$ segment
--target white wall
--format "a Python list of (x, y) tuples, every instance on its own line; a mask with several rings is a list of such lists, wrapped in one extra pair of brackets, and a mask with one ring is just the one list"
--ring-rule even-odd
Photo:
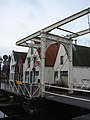
[[(73, 83), (75, 87), (79, 87), (84, 88), (82, 87), (90, 88), (90, 67), (85, 67), (73, 66), (73, 76), (72, 80), (73, 78)], [(54, 71), (58, 71), (59, 75), (58, 73), (58, 80), (60, 80), (60, 71), (68, 71), (69, 69), (69, 60), (67, 59), (67, 55), (65, 49), (63, 45), (60, 45), (60, 47), (57, 57), (56, 62), (54, 66)], [(60, 65), (60, 56), (65, 56), (64, 59), (64, 66), (62, 65)]]
[[(54, 71), (58, 71), (58, 78), (59, 82), (61, 82), (60, 77), (60, 71), (68, 71), (69, 69), (69, 60), (68, 60), (66, 52), (64, 47), (61, 43), (60, 46), (60, 48), (58, 52), (58, 53), (54, 67)], [(64, 56), (64, 58), (63, 65), (60, 65), (60, 56)]]
[[(60, 45), (60, 47), (57, 57), (54, 67), (45, 67), (45, 83), (54, 83), (54, 71), (59, 71), (58, 73), (59, 73), (58, 77), (59, 75), (59, 80), (60, 78), (60, 70), (63, 71), (68, 71), (68, 59), (66, 62), (67, 56), (66, 54), (65, 56), (66, 52), (63, 46), (64, 45)], [(31, 49), (29, 49), (28, 52), (25, 62), (24, 66), (23, 67), (24, 71), (23, 69), (23, 74), (24, 78), (23, 76), (23, 82), (27, 82), (29, 81), (25, 80), (25, 71), (31, 71), (33, 67), (33, 60), (31, 61), (30, 68), (28, 68), (27, 63), (27, 57), (31, 57), (31, 59), (33, 59), (33, 55), (31, 55)], [(65, 63), (64, 67), (61, 67), (64, 65), (59, 65), (60, 63), (60, 56), (64, 55), (63, 56), (65, 55), (64, 59), (64, 63)], [(41, 70), (41, 65), (40, 65), (36, 67), (36, 71), (39, 71), (39, 74)], [(35, 48), (34, 53), (34, 54), (38, 56), (38, 51), (37, 53)], [(41, 74), (40, 73), (38, 79), (39, 78), (40, 80), (40, 76)], [(40, 61), (40, 57), (38, 60)]]
[[(54, 67), (45, 67), (45, 83), (54, 83), (54, 71), (58, 71), (58, 78), (59, 82), (61, 82), (60, 79), (60, 71), (68, 71), (69, 69), (69, 61), (67, 57), (67, 55), (65, 49), (63, 45), (60, 45), (60, 49), (59, 49), (58, 53)], [(79, 86), (84, 87), (88, 87), (86, 88), (90, 87), (90, 68), (88, 67), (77, 67), (79, 66), (75, 67), (74, 65), (73, 70), (73, 82), (74, 86), (77, 86), (75, 87)], [(23, 74), (25, 75), (25, 70), (30, 71), (32, 70), (33, 66), (33, 60), (31, 61), (30, 68), (27, 68), (27, 58), (24, 65), (24, 69), (23, 73), (24, 72)], [(40, 79), (40, 75), (41, 65), (40, 65), (36, 67), (36, 71), (39, 71), (39, 75), (38, 79)], [(64, 56), (64, 61), (63, 65), (60, 65), (60, 56)], [(27, 57), (31, 56), (32, 59), (33, 57), (33, 55), (31, 55), (30, 50), (30, 48), (27, 55)], [(37, 54), (38, 56), (38, 52), (35, 52), (36, 50), (34, 52), (36, 56)], [(25, 76), (23, 80), (25, 81)], [(66, 84), (68, 83), (68, 79), (66, 82), (67, 82)], [(40, 62), (40, 57), (39, 60)]]
[[(30, 68), (28, 67), (27, 58), (30, 57), (31, 57), (31, 48), (29, 48), (28, 51), (26, 59), (24, 64), (23, 65), (23, 82), (28, 82), (27, 78), (25, 81), (25, 72), (28, 71), (30, 72), (31, 70), (31, 66)], [(28, 77), (29, 77), (29, 76), (28, 75)]]
[(10, 73), (9, 80), (14, 80), (15, 68), (16, 62), (14, 58), (13, 51), (11, 55), (10, 68)]
[(73, 83), (75, 87), (80, 87), (81, 85), (81, 88), (86, 87), (86, 88), (90, 88), (90, 67), (74, 67), (73, 70)]
[[(29, 71), (29, 83), (30, 81), (30, 71), (32, 71), (33, 65), (33, 56), (36, 55), (37, 55), (39, 62), (40, 60), (40, 59), (38, 55), (38, 53), (36, 49), (34, 49), (34, 52), (31, 56), (31, 47), (30, 49), (29, 47), (28, 52), (25, 62), (23, 66), (23, 82), (28, 82), (28, 80), (25, 80), (25, 71)], [(30, 67), (28, 67), (27, 60), (28, 56), (29, 57), (31, 58)], [(37, 66), (36, 68), (37, 69), (35, 70), (40, 72), (40, 66)], [(36, 79), (40, 79), (40, 75), (39, 77)]]
[[(28, 80), (25, 80), (25, 71), (29, 71), (29, 74), (31, 70), (32, 72), (33, 64), (33, 56), (36, 55), (37, 55), (38, 59), (38, 61), (42, 62), (41, 61), (39, 57), (38, 53), (36, 49), (35, 48), (34, 53), (35, 54), (31, 55), (31, 49), (29, 49), (28, 52), (25, 62), (23, 66), (23, 82), (28, 82)], [(49, 83), (48, 82), (52, 83), (54, 80), (54, 68), (52, 67), (45, 67), (45, 83)], [(41, 64), (37, 66), (36, 67), (36, 71), (39, 71), (39, 76), (35, 78), (38, 79), (36, 81), (36, 83), (39, 78), (40, 80), (41, 72), (40, 74), (41, 68)], [(27, 57), (31, 57), (31, 59), (32, 59), (30, 64), (30, 68), (28, 68), (27, 63)]]
[[(56, 60), (54, 67), (54, 71), (58, 70), (58, 71), (62, 70), (60, 71), (68, 71), (69, 66), (69, 62), (67, 58), (67, 55), (65, 49), (63, 45), (60, 45), (60, 47)], [(60, 65), (60, 56), (64, 56), (64, 66), (62, 65)]]
[(50, 83), (54, 83), (54, 68), (52, 67), (45, 67), (45, 83), (48, 83), (46, 84)]

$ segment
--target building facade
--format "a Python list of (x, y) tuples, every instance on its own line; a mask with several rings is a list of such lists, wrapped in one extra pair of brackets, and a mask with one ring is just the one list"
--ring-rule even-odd
[[(69, 82), (68, 78), (69, 66), (69, 61), (68, 57), (67, 52), (63, 44), (55, 43), (51, 45), (50, 45), (46, 51), (45, 60), (45, 83), (47, 84), (51, 83), (53, 84), (57, 84), (61, 86), (65, 86), (68, 87), (68, 82)], [(72, 77), (72, 81), (73, 87), (77, 87), (84, 88), (82, 87), (89, 88), (90, 86), (90, 48), (88, 47), (76, 45), (73, 44), (72, 50), (73, 58), (72, 57), (73, 63), (72, 61), (73, 65), (72, 73), (73, 73)], [(41, 50), (40, 48), (36, 49), (33, 48), (33, 53), (31, 53), (31, 47), (28, 52), (27, 57), (25, 61), (24, 68), (24, 76), (23, 81), (25, 82), (29, 82), (30, 84), (30, 80), (32, 83), (32, 81), (37, 83), (40, 78), (41, 72), (41, 60), (40, 56)], [(35, 68), (35, 71), (33, 71), (33, 68)]]
[[(41, 48), (35, 49), (36, 48), (30, 48), (28, 51), (27, 57), (25, 61), (23, 73), (24, 75), (23, 81), (29, 83), (38, 83), (36, 82), (40, 81), (41, 71)], [(50, 80), (50, 83), (53, 83), (54, 81), (54, 66), (56, 59), (59, 47), (58, 48), (58, 44), (52, 44), (54, 45), (50, 45), (46, 51), (46, 53), (45, 57), (46, 55), (45, 59), (46, 57), (45, 62), (45, 73), (44, 73), (46, 80), (45, 78), (45, 83), (46, 83), (48, 84)], [(31, 52), (32, 50), (33, 49), (33, 53)]]
[[(73, 60), (72, 58), (73, 62), (72, 60), (73, 65), (72, 74), (73, 72), (72, 79), (73, 83), (72, 81), (73, 87), (77, 88), (75, 87), (86, 88), (90, 88), (90, 47), (75, 45), (74, 44), (72, 48)], [(60, 85), (67, 86), (68, 86), (68, 79), (69, 65), (69, 61), (67, 55), (67, 53), (65, 48), (61, 43), (58, 53), (57, 58), (55, 63), (54, 70), (55, 71), (57, 76), (58, 76), (57, 78), (58, 83), (60, 83)]]
[(23, 52), (18, 52), (13, 50), (11, 55), (10, 68), (10, 75), (9, 79), (12, 80), (17, 80), (22, 81), (23, 79), (23, 64), (25, 61), (27, 53)]

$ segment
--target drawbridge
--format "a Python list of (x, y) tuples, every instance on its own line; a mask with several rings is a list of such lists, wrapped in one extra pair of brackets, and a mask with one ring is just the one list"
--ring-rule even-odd
[[(23, 96), (22, 95), (29, 98), (29, 100), (36, 98), (40, 98), (38, 97), (44, 98), (48, 100), (57, 102), (73, 106), (75, 106), (90, 110), (90, 91), (89, 89), (85, 89), (78, 87), (79, 85), (79, 83), (77, 83), (77, 87), (74, 88), (74, 86), (72, 76), (72, 71), (73, 67), (72, 62), (72, 50), (73, 38), (76, 38), (86, 34), (90, 34), (90, 20), (89, 22), (88, 20), (89, 28), (85, 29), (80, 31), (74, 32), (61, 28), (64, 25), (71, 22), (84, 16), (89, 15), (90, 11), (90, 7), (86, 9), (81, 11), (64, 19), (57, 22), (28, 36), (16, 42), (16, 45), (19, 46), (35, 48), (41, 47), (41, 70), (40, 82), (35, 84), (33, 84), (18, 82), (18, 84), (15, 83), (15, 81), (10, 81), (1, 83), (1, 90), (6, 90), (4, 91), (13, 92), (11, 93)], [(48, 84), (45, 83), (45, 62), (45, 53), (48, 47), (54, 43), (61, 43), (65, 47), (69, 62), (68, 79), (68, 86), (66, 87), (62, 87), (57, 84), (52, 84), (48, 82)], [(56, 35), (51, 32), (57, 29), (66, 32), (70, 33), (69, 34), (64, 36)], [(31, 42), (32, 41), (36, 42), (35, 44)], [(88, 83), (89, 85), (89, 80)], [(82, 84), (84, 85), (83, 82)]]

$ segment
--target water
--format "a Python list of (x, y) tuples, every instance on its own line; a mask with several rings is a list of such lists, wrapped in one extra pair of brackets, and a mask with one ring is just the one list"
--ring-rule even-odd
[(0, 118), (3, 118), (8, 117), (6, 114), (1, 111), (0, 112)]
[(34, 114), (34, 113), (30, 115), (26, 116), (28, 115), (25, 116), (24, 120), (90, 120), (90, 113), (89, 115), (90, 111), (82, 108), (72, 106), (65, 104), (55, 103), (57, 102), (46, 101), (45, 105), (44, 110), (41, 111)]
[[(90, 120), (90, 114), (86, 114), (89, 112), (86, 112), (83, 110), (82, 109), (80, 114), (82, 115), (79, 116), (79, 118), (77, 113), (79, 113), (80, 109), (79, 107), (76, 111), (76, 107), (75, 110), (73, 107), (73, 110), (70, 108), (66, 106), (62, 106), (63, 105), (58, 106), (59, 107), (56, 106), (55, 105), (53, 109), (53, 104), (51, 108), (49, 104), (50, 109), (49, 107), (47, 110), (47, 106), (44, 111), (42, 109), (42, 111), (31, 113), (33, 114), (28, 114), (23, 111), (24, 112), (20, 115), (21, 116), (15, 119), (18, 120), (16, 119), (21, 120), (59, 120), (57, 119), (64, 120)], [(1, 111), (0, 112), (0, 118), (3, 118), (8, 117), (6, 114)], [(86, 115), (81, 114), (84, 112), (85, 114)], [(60, 106), (62, 107), (60, 109)], [(78, 117), (75, 117), (76, 116)]]
[[(80, 120), (80, 118), (73, 119), (71, 119), (76, 117), (79, 116), (86, 114), (89, 114), (90, 112), (89, 110), (86, 110), (82, 108), (75, 107), (70, 105), (59, 103), (52, 101), (46, 100), (45, 102), (44, 109), (38, 112), (35, 112), (31, 114), (26, 113), (28, 112), (23, 111), (22, 110), (22, 107), (20, 110), (19, 106), (17, 109), (16, 107), (15, 114), (19, 113), (17, 114), (20, 114), (20, 117), (16, 116), (16, 117), (20, 118), (17, 120), (60, 120), (58, 119), (63, 120)], [(8, 117), (9, 115), (8, 116), (1, 111), (0, 112), (0, 118)], [(5, 108), (5, 111), (9, 112), (8, 109)], [(13, 113), (13, 111), (14, 110), (10, 110), (11, 112)], [(90, 119), (90, 115), (88, 115), (87, 118), (89, 117)], [(88, 119), (81, 119), (84, 120), (90, 120)], [(22, 112), (20, 113), (17, 111), (22, 111)], [(84, 118), (85, 118), (85, 116), (81, 116)], [(4, 87), (3, 83), (2, 86), (3, 87)], [(12, 115), (10, 114), (11, 116), (13, 115), (12, 113)]]

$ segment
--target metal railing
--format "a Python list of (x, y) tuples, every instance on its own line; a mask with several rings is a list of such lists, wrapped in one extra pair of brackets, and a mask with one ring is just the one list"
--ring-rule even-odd
[(39, 97), (40, 94), (39, 93), (40, 85), (36, 84), (38, 85), (34, 84), (30, 84), (24, 83), (16, 84), (16, 81), (12, 81), (10, 80), (7, 82), (3, 82), (1, 88), (1, 89), (5, 89), (7, 91), (11, 92), (22, 95), (27, 96), (31, 99), (31, 98), (35, 97)]
[[(30, 84), (24, 83), (20, 84), (16, 84), (15, 81), (10, 81), (3, 83), (3, 85), (2, 89), (4, 89), (11, 92), (22, 95), (27, 96), (31, 99), (35, 97), (39, 97), (40, 95), (41, 84), (40, 83), (38, 84)], [(66, 95), (67, 95), (68, 92), (69, 94), (69, 91), (77, 92), (90, 93), (90, 90), (86, 89), (71, 88), (65, 87), (56, 86), (56, 85), (45, 84), (45, 91), (41, 91), (46, 94), (46, 93), (56, 95), (60, 94), (59, 95), (61, 94)], [(54, 88), (54, 90), (50, 89), (53, 88)]]
[(73, 88), (64, 87), (60, 87), (52, 85), (46, 85), (44, 86), (49, 88), (47, 89), (52, 88), (54, 88), (64, 90), (68, 91), (71, 90), (75, 91), (82, 92), (90, 93), (90, 90), (79, 89)]
[(77, 88), (84, 89), (90, 89), (90, 79), (82, 79), (78, 81), (74, 80), (73, 86), (75, 87), (73, 88), (79, 89)]
[(47, 94), (51, 96), (51, 95), (53, 96), (57, 96), (60, 97), (58, 96), (63, 97), (67, 98), (65, 97), (69, 98), (82, 100), (86, 101), (90, 101), (90, 89), (80, 89), (74, 88), (62, 87), (51, 85), (46, 85), (44, 86), (48, 89), (44, 89), (46, 90), (42, 92), (46, 95), (47, 95)]

